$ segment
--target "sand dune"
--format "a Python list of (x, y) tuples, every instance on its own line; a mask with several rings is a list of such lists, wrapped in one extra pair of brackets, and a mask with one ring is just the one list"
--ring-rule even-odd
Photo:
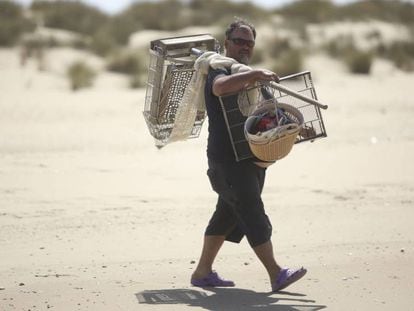
[(307, 32), (311, 40), (311, 44), (317, 46), (327, 43), (332, 40), (345, 40), (348, 38), (353, 38), (354, 42), (359, 48), (367, 50), (380, 44), (388, 45), (396, 41), (409, 41), (411, 37), (410, 35), (410, 31), (405, 25), (401, 25), (384, 22), (382, 21), (371, 20), (369, 21), (358, 22), (352, 21), (343, 21), (324, 24), (311, 24), (307, 26)]

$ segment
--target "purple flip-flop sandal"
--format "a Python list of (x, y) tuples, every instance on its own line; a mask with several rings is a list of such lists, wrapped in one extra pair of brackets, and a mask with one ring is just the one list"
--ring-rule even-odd
[(296, 270), (287, 268), (283, 268), (278, 275), (276, 281), (272, 285), (272, 291), (275, 292), (283, 289), (302, 278), (307, 272), (306, 268), (301, 268)]
[(190, 283), (194, 286), (201, 287), (234, 287), (235, 285), (234, 281), (222, 279), (215, 271), (211, 271), (206, 277), (198, 279), (192, 279)]

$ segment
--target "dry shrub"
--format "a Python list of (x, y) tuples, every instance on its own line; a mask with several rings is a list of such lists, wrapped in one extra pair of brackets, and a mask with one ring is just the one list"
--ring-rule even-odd
[(146, 63), (146, 57), (143, 51), (136, 50), (136, 51), (119, 52), (112, 56), (109, 60), (107, 64), (107, 70), (114, 72), (125, 74), (129, 76), (129, 84), (131, 88), (138, 88), (144, 86), (147, 66)]
[(0, 0), (0, 46), (12, 46), (16, 44), (19, 40), (20, 36), (26, 31), (32, 31), (34, 28), (34, 24), (24, 16), (22, 7), (19, 5), (10, 1)]
[(405, 71), (414, 71), (414, 41), (407, 42), (399, 41), (400, 42), (395, 42), (385, 50), (385, 54), (386, 58), (390, 59), (395, 65), (398, 68)]
[(355, 50), (349, 52), (345, 57), (345, 62), (347, 65), (350, 72), (357, 74), (369, 74), (370, 72), (373, 60), (373, 55), (371, 52), (361, 51), (355, 49)]
[(300, 50), (296, 49), (293, 49), (288, 52), (282, 54), (276, 59), (272, 66), (272, 70), (282, 77), (288, 75), (300, 72), (303, 70), (303, 56)]
[(251, 61), (251, 64), (257, 64), (262, 63), (265, 59), (265, 51), (261, 48), (255, 48)]
[(323, 47), (323, 48), (331, 57), (336, 58), (342, 58), (349, 53), (352, 53), (352, 51), (356, 50), (356, 49), (353, 37), (349, 35), (340, 35), (335, 39), (328, 41)]
[(357, 48), (355, 44), (352, 36), (341, 36), (336, 39), (329, 42), (323, 47), (329, 55), (340, 60), (344, 62), (351, 73), (360, 74), (370, 74), (371, 69), (374, 57), (374, 53), (371, 51), (363, 51)]
[(130, 88), (140, 88), (144, 86), (145, 86), (146, 82), (146, 76), (142, 74), (133, 74), (135, 75), (130, 75), (129, 80), (129, 84)]
[(267, 48), (269, 55), (272, 59), (276, 59), (278, 58), (284, 54), (290, 53), (293, 49), (289, 39), (288, 38), (284, 38), (274, 37), (271, 41)]
[(68, 69), (67, 74), (70, 81), (71, 88), (74, 92), (75, 91), (79, 89), (89, 87), (93, 85), (94, 77), (95, 79), (96, 74), (92, 68), (91, 68), (85, 63), (81, 61), (77, 61), (72, 64)]
[(91, 51), (100, 56), (106, 57), (107, 56), (111, 54), (117, 47), (118, 49), (118, 45), (115, 39), (110, 35), (108, 35), (108, 29), (106, 28), (102, 28), (102, 29), (98, 31), (92, 36), (89, 47)]
[(145, 65), (143, 54), (137, 51), (129, 51), (127, 52), (119, 52), (111, 56), (108, 61), (107, 65), (107, 69), (110, 71), (120, 73), (133, 75), (132, 74), (142, 73), (146, 69), (144, 63)]
[(76, 1), (60, 0), (62, 1), (52, 1), (38, 0), (32, 2), (31, 7), (32, 12), (41, 17), (45, 26), (48, 27), (68, 30), (87, 35), (92, 35), (100, 29), (109, 21), (109, 17), (98, 9), (89, 5)]

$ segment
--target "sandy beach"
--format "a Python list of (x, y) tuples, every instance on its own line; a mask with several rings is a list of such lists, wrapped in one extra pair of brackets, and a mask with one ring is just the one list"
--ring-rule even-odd
[(295, 145), (290, 155), (269, 168), (263, 198), (274, 228), (273, 239), (277, 259), (282, 266), (307, 267), (308, 275), (281, 293), (271, 293), (266, 273), (244, 239), (240, 245), (225, 244), (215, 267), (222, 275), (235, 281), (236, 288), (206, 290), (189, 286), (189, 279), (199, 255), (204, 228), (214, 208), (216, 198), (209, 185), (206, 174), (206, 123), (199, 138), (171, 144), (160, 150), (156, 148), (142, 116), (145, 89), (130, 90), (123, 76), (106, 73), (100, 74), (93, 88), (72, 93), (61, 70), (52, 70), (64, 51), (57, 51), (49, 59), (52, 69), (39, 73), (33, 60), (21, 68), (17, 49), (0, 49), (0, 310), (235, 310), (414, 310), (414, 226), (414, 105), (410, 95), (414, 74), (401, 72), (385, 61), (376, 60), (371, 75), (352, 75), (339, 63), (321, 54), (309, 56), (304, 67), (312, 72), (319, 100), (330, 106), (323, 114), (328, 137), (314, 142)]

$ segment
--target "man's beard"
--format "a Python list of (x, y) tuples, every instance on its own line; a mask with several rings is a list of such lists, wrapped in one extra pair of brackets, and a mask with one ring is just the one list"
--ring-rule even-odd
[(242, 54), (244, 55), (240, 55), (239, 59), (237, 60), (241, 63), (245, 65), (248, 65), (250, 60), (251, 59), (247, 56), (249, 55)]

